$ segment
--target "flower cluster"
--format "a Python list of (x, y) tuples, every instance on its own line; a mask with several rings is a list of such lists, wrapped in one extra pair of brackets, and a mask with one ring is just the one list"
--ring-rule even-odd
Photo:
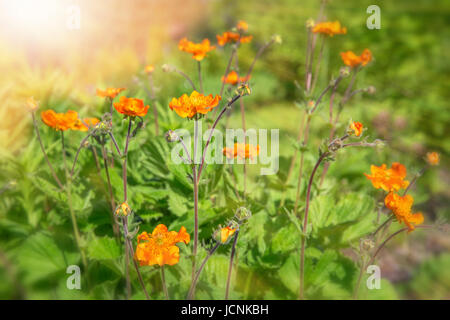
[(42, 121), (48, 126), (58, 131), (65, 131), (69, 129), (79, 131), (88, 131), (90, 127), (94, 126), (101, 121), (96, 118), (86, 118), (82, 120), (78, 117), (78, 113), (76, 111), (70, 110), (65, 113), (57, 113), (53, 110), (49, 109), (42, 112), (41, 117)]
[(248, 43), (252, 41), (253, 36), (249, 35), (243, 35), (248, 29), (248, 24), (244, 21), (239, 21), (236, 26), (236, 28), (238, 32), (230, 31), (226, 31), (221, 34), (223, 35), (218, 35), (216, 36), (218, 44), (221, 46), (223, 46), (228, 43)]
[(168, 231), (168, 228), (163, 224), (158, 224), (151, 234), (144, 232), (139, 235), (137, 239), (138, 243), (136, 248), (135, 259), (139, 262), (140, 266), (149, 266), (157, 264), (161, 266), (166, 265), (174, 265), (178, 263), (180, 258), (179, 249), (175, 244), (183, 242), (187, 245), (190, 241), (190, 237), (183, 226), (178, 232), (172, 231)]
[(215, 49), (215, 46), (211, 46), (210, 41), (209, 39), (205, 39), (200, 43), (195, 43), (190, 41), (189, 42), (187, 38), (182, 38), (179, 42), (178, 46), (179, 50), (192, 54), (192, 58), (198, 61), (204, 60), (202, 59), (205, 58), (207, 53)]
[(228, 147), (223, 148), (223, 153), (227, 158), (232, 159), (236, 158), (245, 159), (252, 159), (258, 155), (260, 151), (260, 149), (259, 145), (254, 146), (250, 144), (236, 143), (235, 143), (233, 148), (226, 148)]
[(345, 65), (346, 65), (353, 68), (361, 65), (364, 66), (368, 64), (372, 59), (372, 54), (370, 50), (365, 48), (361, 55), (357, 56), (354, 52), (350, 51), (343, 52), (341, 53), (341, 57)]
[(368, 179), (370, 179), (374, 187), (378, 189), (382, 189), (389, 192), (385, 198), (385, 206), (390, 209), (400, 223), (404, 222), (410, 232), (414, 230), (414, 226), (423, 223), (424, 219), (422, 213), (411, 213), (411, 208), (414, 201), (413, 197), (409, 195), (400, 196), (395, 192), (408, 187), (409, 182), (405, 180), (407, 173), (405, 166), (396, 162), (392, 164), (391, 169), (387, 169), (385, 164), (379, 167), (372, 165), (371, 168), (371, 175), (365, 174)]
[(170, 109), (175, 111), (180, 117), (185, 118), (192, 118), (198, 114), (206, 114), (218, 105), (221, 99), (219, 95), (214, 96), (211, 94), (206, 96), (194, 90), (190, 95), (184, 94), (178, 99), (174, 98), (173, 97), (169, 104)]
[(335, 21), (333, 22), (324, 22), (318, 23), (313, 26), (312, 31), (314, 33), (318, 33), (326, 35), (331, 36), (331, 37), (338, 34), (345, 34), (347, 33), (347, 29), (346, 27), (342, 27), (339, 21)]

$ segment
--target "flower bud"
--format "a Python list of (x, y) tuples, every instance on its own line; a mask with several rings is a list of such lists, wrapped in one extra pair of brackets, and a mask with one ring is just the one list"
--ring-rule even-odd
[(282, 39), (280, 35), (276, 34), (272, 36), (272, 41), (273, 39), (274, 43), (278, 44), (282, 44)]
[(237, 223), (229, 226), (221, 227), (215, 231), (214, 236), (213, 236), (216, 241), (221, 243), (222, 244), (227, 244), (231, 238), (231, 236), (235, 233), (239, 226)]
[(128, 216), (131, 212), (132, 211), (127, 202), (122, 202), (124, 203), (120, 204), (116, 207), (115, 214), (115, 215), (120, 217), (124, 217)]
[(236, 210), (235, 214), (235, 218), (239, 221), (243, 221), (249, 219), (251, 216), (252, 215), (250, 210), (244, 207), (240, 207)]
[(349, 76), (350, 72), (350, 68), (347, 66), (343, 67), (341, 67), (339, 71), (340, 76), (344, 78)]
[(175, 67), (171, 65), (165, 64), (161, 66), (163, 67), (162, 68), (163, 72), (171, 72), (175, 71)]
[(360, 248), (365, 251), (369, 251), (373, 249), (375, 246), (375, 244), (373, 240), (369, 238), (365, 238), (367, 239), (362, 239), (360, 243)]
[(180, 139), (178, 135), (175, 131), (171, 130), (170, 130), (166, 132), (165, 137), (166, 141), (170, 143), (175, 142), (176, 142)]
[(376, 88), (374, 86), (370, 86), (366, 88), (366, 91), (367, 93), (372, 95), (376, 93)]
[(33, 98), (35, 97), (30, 97), (28, 98), (26, 103), (29, 110), (33, 112), (37, 110), (39, 107), (39, 103)]
[(249, 86), (246, 84), (241, 84), (236, 90), (235, 92), (242, 97), (251, 94), (251, 90)]
[(315, 23), (314, 19), (310, 18), (308, 19), (307, 19), (306, 23), (306, 27), (309, 28), (313, 28), (315, 24)]

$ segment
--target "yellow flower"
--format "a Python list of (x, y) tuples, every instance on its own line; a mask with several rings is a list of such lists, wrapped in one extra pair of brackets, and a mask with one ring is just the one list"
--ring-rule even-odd
[(39, 107), (39, 103), (33, 98), (35, 97), (29, 97), (26, 102), (27, 106), (30, 111), (36, 111)]
[(429, 164), (434, 166), (439, 164), (440, 160), (440, 158), (439, 153), (435, 152), (430, 152), (426, 154), (426, 159), (428, 163)]
[(145, 73), (149, 74), (154, 72), (155, 68), (153, 65), (147, 65), (144, 70), (145, 72)]
[(236, 26), (238, 30), (246, 32), (248, 29), (248, 23), (242, 20), (238, 21), (238, 22)]

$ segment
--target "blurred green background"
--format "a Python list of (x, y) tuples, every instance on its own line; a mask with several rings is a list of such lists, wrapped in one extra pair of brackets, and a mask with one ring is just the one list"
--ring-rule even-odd
[[(254, 40), (239, 50), (239, 70), (247, 70), (259, 48), (275, 34), (282, 36), (282, 44), (271, 46), (257, 62), (251, 81), (252, 95), (245, 99), (247, 128), (280, 128), (280, 173), (265, 182), (275, 184), (286, 176), (302, 113), (295, 103), (302, 95), (295, 82), (303, 83), (306, 42), (306, 19), (317, 17), (321, 2), (292, 0), (206, 1), (115, 1), (79, 1), (82, 20), (81, 30), (49, 27), (36, 34), (20, 26), (8, 1), (1, 1), (0, 62), (0, 88), (2, 125), (0, 129), (0, 187), (2, 191), (0, 209), (0, 298), (87, 298), (64, 293), (64, 274), (57, 268), (39, 267), (41, 258), (31, 246), (35, 237), (45, 244), (47, 240), (37, 231), (63, 229), (70, 233), (70, 222), (61, 222), (46, 195), (33, 181), (38, 172), (46, 169), (33, 135), (30, 117), (24, 105), (27, 96), (33, 96), (41, 102), (42, 108), (52, 108), (61, 111), (71, 108), (86, 116), (100, 117), (105, 108), (102, 100), (95, 96), (95, 89), (115, 86), (129, 88), (129, 94), (150, 101), (138, 81), (145, 81), (143, 67), (150, 63), (155, 65), (154, 79), (162, 130), (180, 128), (184, 123), (166, 111), (170, 99), (190, 91), (188, 84), (175, 73), (163, 73), (161, 66), (166, 63), (174, 65), (196, 79), (196, 66), (190, 56), (177, 50), (177, 42), (183, 35), (196, 42), (207, 37), (215, 42), (215, 35), (231, 28), (239, 20), (246, 20)], [(336, 198), (341, 191), (379, 196), (361, 173), (368, 172), (371, 164), (400, 162), (406, 165), (410, 176), (422, 169), (426, 152), (437, 151), (441, 156), (441, 164), (424, 174), (412, 191), (415, 198), (415, 210), (424, 212), (426, 223), (447, 222), (450, 216), (449, 204), (450, 96), (450, 2), (445, 0), (349, 1), (327, 1), (324, 13), (327, 20), (339, 20), (348, 30), (348, 34), (327, 39), (315, 97), (339, 71), (342, 64), (339, 52), (350, 50), (360, 53), (366, 47), (372, 51), (375, 60), (358, 74), (355, 88), (376, 87), (376, 94), (356, 95), (342, 112), (342, 131), (349, 119), (361, 121), (367, 126), (369, 137), (385, 140), (387, 145), (383, 150), (344, 151), (330, 168), (325, 188)], [(450, 239), (447, 232), (417, 232), (397, 240), (380, 257), (383, 278), (391, 283), (380, 293), (368, 293), (370, 298), (450, 299)], [(278, 293), (289, 286), (289, 280), (266, 276), (264, 261), (258, 261), (258, 267), (246, 269), (237, 278), (251, 279), (261, 291), (251, 295), (246, 284), (239, 298), (296, 298), (293, 294)], [(230, 50), (218, 48), (203, 61), (205, 91), (217, 94)], [(327, 97), (313, 121), (310, 148), (313, 152), (306, 157), (306, 172), (310, 171), (320, 142), (329, 135)], [(370, 30), (366, 27), (367, 7), (373, 3), (381, 7), (381, 30)], [(166, 208), (154, 206), (147, 216), (143, 215), (148, 231), (161, 218), (172, 224), (175, 216), (164, 215)], [(57, 157), (58, 140), (45, 127), (43, 135), (53, 157)], [(330, 285), (314, 298), (338, 298), (347, 296)], [(72, 258), (65, 251), (56, 257), (51, 253), (47, 258), (56, 266)], [(251, 167), (253, 180), (249, 188), (259, 194), (262, 181)], [(231, 116), (231, 127), (241, 127), (241, 116), (236, 107)], [(53, 1), (43, 1), (39, 14), (50, 16), (48, 8), (57, 4)], [(95, 171), (92, 162), (84, 158), (83, 172), (87, 175)], [(53, 14), (61, 16), (69, 2), (60, 1)], [(70, 139), (73, 150), (84, 135), (74, 132)], [(295, 198), (295, 187), (286, 191), (289, 206)], [(275, 226), (268, 226), (270, 219), (263, 225), (269, 235), (276, 233)], [(91, 298), (112, 298), (99, 289)], [(273, 202), (279, 201), (281, 193), (271, 189)], [(267, 216), (275, 216), (273, 205), (267, 205)], [(109, 281), (106, 269), (99, 269), (105, 282)], [(277, 234), (279, 241), (291, 241), (289, 237)], [(146, 129), (149, 134), (154, 131), (151, 122)], [(100, 197), (86, 199), (98, 204)], [(96, 224), (91, 218), (85, 225)], [(71, 241), (61, 236), (62, 243)], [(289, 264), (284, 264), (287, 275)]]

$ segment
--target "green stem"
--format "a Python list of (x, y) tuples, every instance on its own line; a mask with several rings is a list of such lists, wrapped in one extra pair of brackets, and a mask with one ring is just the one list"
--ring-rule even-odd
[(225, 300), (228, 300), (229, 296), (229, 291), (231, 279), (233, 264), (235, 254), (236, 250), (237, 240), (238, 240), (239, 230), (238, 230), (235, 232), (233, 244), (231, 252), (229, 267), (227, 279), (225, 296)]
[(165, 265), (161, 266), (160, 270), (162, 285), (166, 300), (170, 300), (169, 297), (168, 289), (166, 283), (164, 267), (164, 266)]
[(87, 269), (87, 260), (84, 251), (81, 246), (81, 239), (78, 227), (75, 213), (73, 209), (72, 203), (71, 192), (71, 177), (70, 177), (67, 165), (66, 156), (65, 144), (64, 137), (64, 132), (61, 130), (61, 134), (62, 150), (64, 167), (66, 175), (66, 188), (67, 200), (70, 213), (73, 230), (77, 246), (80, 252), (82, 260), (83, 266)]

